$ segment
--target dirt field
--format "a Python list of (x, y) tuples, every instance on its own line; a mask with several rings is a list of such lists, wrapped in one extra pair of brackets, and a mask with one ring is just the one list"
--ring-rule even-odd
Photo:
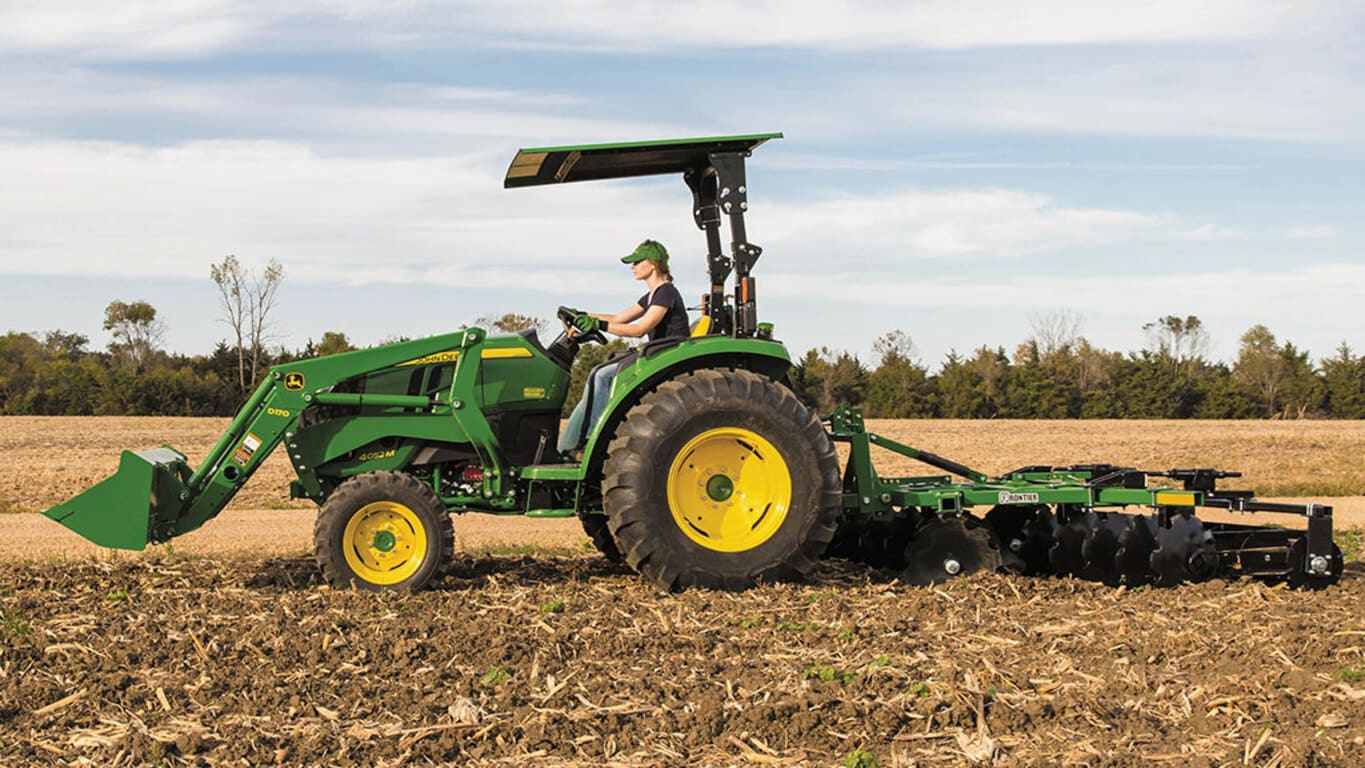
[[(146, 554), (101, 552), (34, 514), (0, 514), (0, 766), (287, 765), (699, 765), (1016, 766), (1361, 766), (1365, 758), (1365, 565), (1352, 563), (1340, 585), (1306, 594), (1249, 582), (1216, 581), (1169, 590), (1108, 588), (1095, 583), (986, 575), (927, 590), (897, 584), (890, 573), (826, 560), (808, 584), (765, 587), (738, 595), (709, 592), (660, 595), (627, 570), (580, 551), (577, 521), (457, 518), (461, 562), (434, 590), (414, 595), (371, 595), (323, 587), (307, 548), (311, 509), (267, 509), (287, 485), (287, 464), (264, 468), (240, 503), (200, 531)], [(1024, 463), (1106, 460), (1149, 467), (1209, 464), (1247, 469), (1249, 484), (1290, 494), (1309, 483), (1356, 496), (1332, 500), (1339, 512), (1362, 509), (1364, 424), (1334, 422), (1273, 424), (892, 422), (872, 424), (874, 430), (996, 473)], [(53, 504), (114, 470), (118, 448), (174, 444), (197, 461), (224, 424), (218, 420), (0, 419), (0, 492), (13, 510)], [(919, 471), (880, 455), (886, 475)]]
[(660, 596), (627, 572), (594, 558), (502, 558), (466, 560), (435, 590), (414, 595), (371, 595), (323, 588), (308, 558), (56, 563), (0, 566), (0, 764), (10, 766), (95, 765), (837, 765), (863, 751), (883, 766), (1358, 766), (1365, 763), (1365, 572), (1356, 564), (1339, 586), (1317, 594), (1218, 581), (1171, 590), (1117, 590), (1082, 582), (983, 575), (931, 590), (899, 586), (887, 574), (827, 561), (810, 585), (766, 587), (738, 595), (704, 592)]

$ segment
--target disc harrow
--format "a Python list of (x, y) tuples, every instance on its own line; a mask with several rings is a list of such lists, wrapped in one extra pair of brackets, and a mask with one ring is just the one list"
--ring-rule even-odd
[[(1310, 589), (1320, 589), (1338, 581), (1345, 566), (1340, 549), (1331, 541), (1332, 508), (1321, 504), (1286, 504), (1257, 500), (1251, 491), (1217, 489), (1217, 481), (1241, 475), (1211, 468), (1148, 470), (1097, 463), (1068, 466), (1027, 466), (994, 478), (951, 460), (866, 431), (859, 410), (842, 407), (824, 418), (832, 438), (850, 446), (844, 475), (844, 517), (827, 554), (898, 571), (903, 582), (925, 586), (983, 571), (1079, 578), (1112, 585), (1169, 587), (1219, 577), (1245, 576)], [(879, 477), (869, 455), (873, 445), (919, 461), (949, 474), (908, 477)], [(1269, 520), (1261, 525), (1202, 521), (1196, 514), (1202, 508), (1242, 514), (1275, 513), (1301, 516), (1303, 527), (1281, 527)]]

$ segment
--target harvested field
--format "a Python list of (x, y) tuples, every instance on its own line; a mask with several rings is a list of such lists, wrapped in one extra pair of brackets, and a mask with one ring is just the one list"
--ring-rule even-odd
[(0, 764), (10, 766), (95, 765), (836, 765), (864, 751), (884, 766), (1216, 766), (1359, 766), (1365, 761), (1365, 571), (1356, 563), (1339, 586), (1320, 593), (1296, 593), (1248, 582), (1217, 581), (1170, 590), (1117, 590), (1082, 582), (981, 575), (931, 590), (899, 586), (884, 573), (827, 561), (812, 585), (766, 587), (737, 595), (709, 592), (660, 595), (622, 569), (595, 558), (465, 559), (437, 589), (413, 595), (360, 594), (321, 587), (311, 559), (296, 557), (270, 560), (184, 559), (0, 565)]
[[(1100, 461), (1157, 470), (1182, 466), (1212, 466), (1245, 472), (1244, 484), (1265, 496), (1360, 496), (1365, 494), (1365, 421), (1033, 421), (871, 420), (867, 428), (899, 441), (944, 455), (994, 475), (1027, 464), (1069, 464)], [(36, 511), (60, 502), (113, 473), (122, 449), (140, 450), (169, 443), (187, 455), (196, 466), (228, 424), (228, 419), (139, 417), (0, 417), (0, 511)], [(271, 456), (231, 506), (244, 509), (310, 505), (285, 499), (292, 470), (281, 453)], [(884, 474), (923, 473), (923, 465), (878, 450), (873, 457)]]

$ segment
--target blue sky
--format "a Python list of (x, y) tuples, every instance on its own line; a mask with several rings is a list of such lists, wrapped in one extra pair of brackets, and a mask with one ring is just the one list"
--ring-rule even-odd
[(518, 146), (784, 131), (752, 158), (750, 238), (766, 250), (757, 267), (761, 314), (797, 354), (820, 344), (870, 358), (873, 340), (892, 329), (909, 333), (927, 365), (984, 343), (1013, 350), (1044, 317), (1070, 312), (1093, 344), (1127, 351), (1144, 345), (1143, 323), (1167, 314), (1199, 315), (1210, 330), (1213, 357), (1233, 359), (1241, 332), (1258, 322), (1322, 358), (1344, 340), (1365, 348), (1365, 10), (1357, 2), (1157, 1), (708, 2), (218, 2), (137, 3), (113, 17), (102, 3), (0, 3), (0, 330), (75, 330), (103, 346), (102, 310), (111, 300), (150, 300), (166, 323), (168, 349), (201, 353), (225, 335), (208, 266), (230, 252), (252, 267), (276, 258), (288, 271), (276, 316), (276, 342), (293, 348), (338, 329), (359, 343), (444, 332), (484, 315), (512, 311), (549, 318), (559, 303), (615, 311), (641, 292), (617, 259), (647, 235), (668, 244), (684, 296), (704, 290), (704, 241), (691, 222), (687, 190), (674, 178), (503, 191), (500, 180)]

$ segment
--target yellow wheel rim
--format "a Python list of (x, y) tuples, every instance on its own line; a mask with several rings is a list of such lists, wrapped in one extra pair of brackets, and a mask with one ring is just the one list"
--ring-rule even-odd
[(784, 522), (791, 502), (791, 476), (785, 460), (770, 442), (753, 431), (733, 426), (707, 430), (691, 439), (676, 456), (669, 470), (667, 482), (668, 502), (674, 521), (689, 539), (708, 549), (724, 552), (738, 552), (752, 549), (768, 541)]
[(391, 585), (400, 583), (413, 576), (420, 569), (425, 557), (428, 543), (426, 530), (419, 518), (408, 506), (392, 501), (379, 501), (365, 505), (350, 518), (344, 533), (343, 546), (346, 562), (357, 577), (372, 584)]

